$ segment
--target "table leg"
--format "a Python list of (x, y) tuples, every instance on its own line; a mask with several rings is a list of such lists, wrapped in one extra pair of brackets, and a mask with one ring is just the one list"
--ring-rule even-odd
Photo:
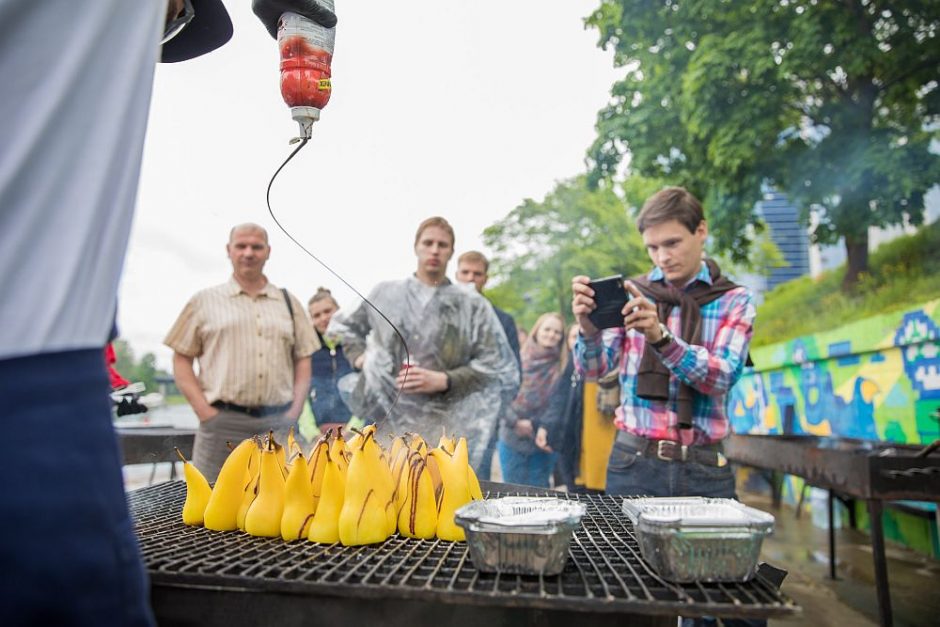
[(829, 559), (830, 579), (837, 580), (836, 571), (836, 547), (834, 521), (834, 499), (832, 490), (827, 490), (827, 497), (828, 520), (829, 552)]
[(889, 584), (887, 573), (882, 521), (882, 504), (880, 500), (870, 498), (868, 505), (870, 520), (874, 571), (879, 611), (880, 626), (888, 627), (892, 625), (892, 613)]

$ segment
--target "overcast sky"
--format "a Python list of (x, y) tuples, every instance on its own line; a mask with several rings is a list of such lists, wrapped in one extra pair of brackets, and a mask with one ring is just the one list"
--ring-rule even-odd
[[(271, 194), (277, 219), (299, 240), (365, 294), (379, 280), (402, 278), (415, 270), (412, 241), (417, 224), (427, 216), (441, 214), (455, 226), (458, 252), (481, 247), (481, 230), (506, 215), (526, 197), (542, 199), (555, 182), (583, 172), (585, 150), (592, 141), (596, 116), (617, 76), (610, 53), (596, 48), (597, 31), (585, 30), (583, 20), (599, 3), (593, 0), (414, 0), (404, 3), (339, 0), (332, 96), (313, 132), (313, 139), (281, 173)], [(186, 63), (157, 66), (136, 216), (120, 289), (119, 322), (121, 333), (139, 355), (150, 350), (167, 369), (172, 355), (161, 340), (187, 300), (196, 290), (224, 282), (232, 272), (224, 250), (230, 226), (247, 220), (269, 228), (273, 253), (265, 271), (271, 282), (288, 288), (305, 303), (319, 285), (331, 288), (342, 306), (353, 306), (359, 299), (282, 234), (267, 214), (265, 192), (269, 179), (293, 148), (287, 144), (298, 130), (280, 96), (277, 46), (250, 11), (248, 0), (225, 0), (236, 30), (232, 41), (214, 53)]]

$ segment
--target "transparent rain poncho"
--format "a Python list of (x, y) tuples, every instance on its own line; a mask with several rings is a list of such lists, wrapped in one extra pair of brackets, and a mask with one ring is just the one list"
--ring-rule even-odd
[(346, 316), (340, 310), (331, 322), (327, 335), (341, 339), (348, 355), (366, 354), (361, 372), (348, 375), (339, 384), (348, 395), (348, 406), (358, 417), (377, 422), (384, 441), (386, 434), (419, 433), (434, 448), (444, 428), (448, 435), (467, 437), (471, 465), (478, 466), (487, 443), (496, 429), (502, 408), (514, 397), (519, 385), (518, 368), (505, 334), (491, 305), (470, 286), (447, 283), (436, 287), (425, 285), (412, 276), (404, 280), (384, 282), (375, 287), (368, 297), (399, 329), (408, 345), (412, 365), (450, 374), (452, 388), (446, 393), (422, 394), (402, 393), (396, 406), (389, 411), (397, 392), (396, 377), (406, 359), (406, 353), (398, 336), (386, 321), (364, 302)]

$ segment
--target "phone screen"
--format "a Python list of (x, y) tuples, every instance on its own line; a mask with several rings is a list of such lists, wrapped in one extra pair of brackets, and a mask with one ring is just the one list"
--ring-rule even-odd
[(595, 291), (594, 299), (597, 308), (587, 316), (598, 329), (614, 328), (623, 326), (623, 318), (622, 309), (631, 296), (623, 288), (623, 278), (621, 274), (608, 277), (592, 280), (589, 285)]

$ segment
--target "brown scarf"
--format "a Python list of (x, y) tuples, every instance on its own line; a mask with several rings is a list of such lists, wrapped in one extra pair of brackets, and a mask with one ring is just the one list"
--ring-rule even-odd
[[(659, 320), (665, 324), (673, 307), (680, 306), (681, 338), (690, 345), (701, 345), (702, 320), (700, 307), (714, 301), (726, 292), (740, 287), (722, 275), (719, 266), (709, 258), (706, 263), (712, 281), (711, 285), (700, 281), (687, 290), (678, 289), (666, 283), (664, 278), (652, 282), (644, 275), (631, 279), (641, 292), (656, 303)], [(647, 343), (640, 362), (637, 380), (637, 395), (641, 398), (653, 401), (668, 401), (670, 371), (662, 362), (656, 350)], [(678, 409), (678, 428), (685, 429), (692, 428), (692, 402), (695, 392), (693, 388), (680, 382), (677, 401)]]

